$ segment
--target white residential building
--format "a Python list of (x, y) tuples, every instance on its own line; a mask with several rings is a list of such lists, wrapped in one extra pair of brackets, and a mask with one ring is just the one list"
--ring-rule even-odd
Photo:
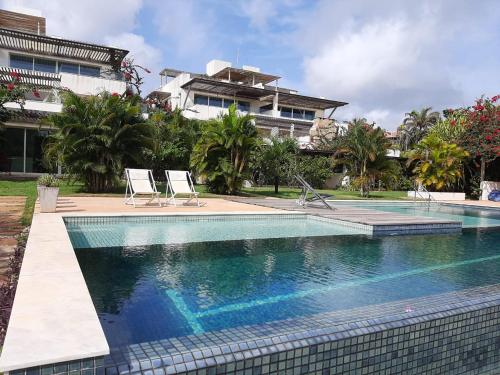
[[(5, 123), (5, 128), (0, 135), (4, 139), (0, 148), (0, 173), (19, 174), (34, 174), (46, 171), (41, 162), (42, 156), (41, 146), (50, 129), (39, 120), (52, 113), (61, 111), (62, 107), (60, 93), (61, 89), (69, 89), (78, 95), (93, 95), (105, 90), (122, 94), (126, 88), (124, 80), (116, 73), (128, 51), (116, 48), (58, 38), (45, 35), (45, 18), (0, 10), (0, 82), (6, 84), (12, 81), (12, 72), (19, 73), (19, 83), (26, 83), (38, 87), (39, 97), (28, 92), (24, 107), (25, 111), (16, 111), (16, 115)], [(4, 107), (16, 110), (20, 106), (15, 103), (7, 103)]]
[(279, 76), (260, 72), (259, 68), (248, 66), (235, 69), (229, 61), (213, 60), (207, 64), (205, 73), (193, 73), (167, 68), (160, 73), (162, 84), (160, 90), (150, 93), (168, 101), (173, 108), (181, 108), (185, 117), (205, 120), (217, 117), (219, 114), (227, 112), (229, 105), (235, 103), (239, 111), (253, 115), (255, 119), (255, 125), (265, 133), (276, 127), (282, 134), (291, 133), (305, 143), (308, 142), (311, 128), (319, 121), (329, 117), (336, 108), (348, 104), (343, 102), (301, 95), (296, 91), (278, 87)]

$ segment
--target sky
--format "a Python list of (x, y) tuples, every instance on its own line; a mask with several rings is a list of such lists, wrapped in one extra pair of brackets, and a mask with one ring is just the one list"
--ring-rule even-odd
[(492, 96), (500, 93), (500, 5), (498, 0), (366, 1), (354, 0), (75, 0), (0, 0), (0, 8), (45, 16), (47, 20), (47, 34), (81, 41), (94, 42), (127, 49), (135, 60), (152, 71), (146, 78), (144, 92), (159, 88), (159, 71), (165, 67), (204, 73), (206, 62), (212, 59), (231, 61), (234, 66), (248, 65), (260, 67), (261, 71), (281, 76), (280, 86), (296, 89), (303, 94), (323, 97), (350, 103), (336, 111), (333, 117), (340, 121), (362, 116), (389, 130), (395, 130), (407, 112), (427, 107), (440, 111), (446, 108), (468, 105), (481, 95)]

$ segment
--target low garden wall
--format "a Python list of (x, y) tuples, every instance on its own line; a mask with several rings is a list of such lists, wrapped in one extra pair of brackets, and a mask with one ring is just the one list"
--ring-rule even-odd
[(465, 200), (465, 193), (455, 192), (417, 192), (415, 196), (415, 191), (408, 191), (408, 197), (413, 198), (416, 196), (417, 199), (429, 199), (429, 194), (431, 199), (439, 201), (461, 201)]

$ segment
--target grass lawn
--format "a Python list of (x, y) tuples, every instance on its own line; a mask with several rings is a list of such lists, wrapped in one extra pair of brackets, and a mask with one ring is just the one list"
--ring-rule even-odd
[[(27, 198), (22, 220), (23, 225), (29, 225), (31, 222), (37, 193), (35, 180), (0, 180), (0, 196), (26, 196)], [(300, 191), (298, 188), (280, 187), (278, 195), (274, 193), (274, 187), (269, 186), (263, 187), (245, 188), (241, 191), (243, 196), (265, 196), (283, 198), (296, 199)], [(83, 191), (83, 184), (79, 183), (70, 183), (62, 182), (60, 188), (60, 196), (90, 196), (94, 195)], [(369, 199), (375, 199), (398, 200), (407, 199), (405, 191), (384, 191), (371, 193)], [(330, 194), (334, 194), (336, 199), (362, 199), (357, 192), (338, 190), (317, 190), (321, 193)], [(99, 194), (99, 196), (123, 196), (125, 191), (125, 184), (122, 184), (113, 191), (105, 194)], [(215, 194), (208, 193), (205, 185), (199, 185), (195, 188), (200, 194), (200, 198), (217, 197)], [(157, 183), (158, 191), (165, 192), (165, 183)]]

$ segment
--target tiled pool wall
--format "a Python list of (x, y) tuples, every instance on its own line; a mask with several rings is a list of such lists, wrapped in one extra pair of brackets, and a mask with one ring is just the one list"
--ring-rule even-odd
[(221, 215), (215, 214), (198, 214), (154, 215), (113, 216), (66, 216), (63, 218), (66, 226), (88, 224), (108, 224), (131, 223), (164, 223), (184, 221), (235, 221), (273, 220), (292, 219), (299, 219), (303, 220), (308, 215), (300, 213), (290, 213), (242, 214), (225, 214)]
[(16, 370), (8, 372), (9, 375), (83, 375), (105, 375), (104, 362), (104, 357), (91, 357), (93, 358), (88, 358), (40, 366), (28, 368), (26, 369)]
[(151, 352), (126, 365), (108, 368), (102, 358), (68, 362), (16, 371), (9, 373), (15, 375), (135, 375), (163, 375), (172, 374), (195, 375), (214, 375), (223, 374), (238, 375), (285, 374), (289, 375), (310, 374), (324, 375), (339, 374), (472, 374), (492, 373), (500, 367), (500, 304), (496, 300), (439, 313), (423, 316), (387, 322), (377, 319), (370, 321), (368, 326), (351, 322), (349, 330), (293, 341), (285, 341), (278, 337), (272, 340), (274, 344), (261, 347), (254, 345), (240, 345), (225, 352), (212, 349), (189, 352), (173, 356), (168, 355), (162, 356)]

